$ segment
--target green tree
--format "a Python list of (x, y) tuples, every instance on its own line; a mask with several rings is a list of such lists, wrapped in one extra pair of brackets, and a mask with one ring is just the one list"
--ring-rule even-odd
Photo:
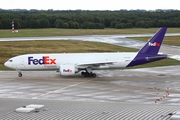
[(50, 24), (48, 20), (46, 19), (40, 19), (39, 22), (39, 27), (42, 28), (49, 28), (50, 26)]
[(100, 17), (94, 17), (93, 20), (94, 18), (93, 22), (96, 23), (102, 23), (103, 22)]
[[(122, 24), (124, 28), (139, 27), (159, 27), (163, 26), (172, 27), (179, 27), (180, 15), (180, 11), (158, 11), (153, 12), (147, 11), (149, 12), (139, 10), (133, 11), (122, 10), (118, 11), (89, 11), (73, 10), (75, 11), (69, 10), (63, 11), (55, 10), (57, 11), (51, 10), (21, 10), (17, 11), (9, 10), (0, 10), (0, 15), (1, 29), (10, 29), (12, 20), (16, 21), (15, 22), (15, 28), (43, 28), (48, 26), (52, 28), (56, 27), (59, 28), (67, 28), (68, 25), (70, 26), (68, 28), (79, 29), (77, 28), (90, 29), (97, 29), (107, 27), (111, 27), (115, 28), (115, 27), (117, 23), (121, 23)], [(45, 20), (49, 21), (49, 26), (48, 23), (45, 25), (45, 21), (41, 20)], [(58, 20), (62, 20), (63, 21), (58, 21)], [(65, 27), (64, 26), (66, 23)]]
[(92, 22), (88, 22), (88, 29), (96, 29), (96, 24)]
[[(50, 26), (51, 28), (55, 28), (56, 26), (56, 22), (57, 18), (54, 14), (53, 16), (48, 16), (48, 20), (50, 24)], [(52, 10), (51, 12), (53, 12)]]
[(74, 29), (75, 28), (74, 23), (74, 21), (70, 20), (72, 21), (68, 21), (69, 27), (70, 28)]
[(142, 21), (138, 21), (135, 26), (135, 27), (140, 28), (142, 27)]
[(84, 29), (88, 29), (89, 28), (88, 23), (89, 22), (83, 22), (80, 26), (80, 28)]
[(146, 22), (142, 22), (142, 26), (140, 27), (145, 28), (149, 28), (149, 24)]
[(127, 28), (132, 28), (133, 27), (131, 23), (126, 23), (124, 27)]
[(104, 22), (105, 27), (110, 27), (111, 23), (111, 20), (110, 19), (105, 17)]
[(118, 29), (123, 29), (124, 27), (122, 23), (119, 23), (115, 25), (115, 28)]
[(64, 22), (63, 28), (69, 28), (69, 24), (66, 22)]
[(79, 23), (77, 22), (72, 23), (74, 24), (74, 28), (77, 29), (79, 29)]
[[(21, 29), (23, 25), (23, 21), (20, 19), (15, 19), (14, 21), (14, 25), (15, 27), (13, 28), (17, 29)], [(22, 25), (21, 26), (21, 24), (22, 24)]]
[(95, 29), (104, 29), (104, 25), (100, 23), (95, 23)]
[(157, 24), (157, 27), (166, 27), (167, 26), (165, 20), (159, 20)]
[(11, 29), (12, 27), (12, 21), (9, 19), (3, 19), (0, 21), (1, 23), (2, 29)]
[(39, 28), (39, 22), (37, 20), (31, 19), (29, 22), (29, 27), (32, 28)]
[(176, 27), (180, 27), (180, 21), (177, 21), (176, 23)]
[(64, 22), (60, 19), (56, 20), (56, 24), (55, 22), (56, 28), (63, 28), (64, 26)]
[(116, 21), (112, 21), (110, 26), (111, 28), (115, 28), (115, 27), (118, 22)]
[(0, 29), (2, 29), (2, 25), (0, 21)]

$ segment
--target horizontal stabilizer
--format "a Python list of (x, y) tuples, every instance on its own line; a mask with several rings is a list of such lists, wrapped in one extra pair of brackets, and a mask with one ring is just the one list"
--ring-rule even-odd
[(158, 59), (163, 59), (168, 57), (164, 55), (165, 56), (156, 56), (150, 57), (146, 57), (144, 58), (148, 61), (154, 61)]

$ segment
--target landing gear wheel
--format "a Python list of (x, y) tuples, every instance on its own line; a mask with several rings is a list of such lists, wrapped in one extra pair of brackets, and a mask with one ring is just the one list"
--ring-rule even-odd
[(96, 77), (96, 74), (94, 73), (92, 73), (92, 77)]
[(81, 75), (85, 76), (86, 73), (85, 72), (81, 72)]
[(86, 77), (90, 77), (90, 74), (86, 72), (85, 72), (84, 76)]
[(85, 77), (96, 77), (96, 74), (92, 72), (92, 69), (88, 67), (88, 68), (85, 69), (85, 71), (82, 71), (81, 74), (82, 75)]
[(22, 77), (22, 73), (19, 73), (18, 76), (21, 77)]
[(81, 75), (83, 75), (85, 77), (96, 77), (96, 74), (94, 73), (82, 72)]

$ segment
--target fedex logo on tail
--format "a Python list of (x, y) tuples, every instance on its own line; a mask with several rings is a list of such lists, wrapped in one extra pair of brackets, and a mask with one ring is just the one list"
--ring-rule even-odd
[(70, 69), (63, 69), (63, 72), (72, 72), (72, 70)]
[(34, 59), (34, 57), (28, 57), (28, 65), (34, 64), (35, 65), (41, 64), (39, 65), (47, 64), (45, 65), (50, 64), (56, 64), (56, 59), (53, 59), (48, 56), (43, 56), (42, 59)]
[(160, 46), (160, 43), (156, 42), (152, 43), (153, 42), (149, 42), (149, 46)]

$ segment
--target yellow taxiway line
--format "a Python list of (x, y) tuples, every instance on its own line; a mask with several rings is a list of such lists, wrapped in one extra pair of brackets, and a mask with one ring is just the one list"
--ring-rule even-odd
[(89, 82), (93, 81), (97, 78), (93, 78), (93, 79), (88, 80), (81, 82), (80, 82), (67, 86), (53, 91), (49, 91), (36, 97), (32, 97), (32, 99), (37, 99), (38, 97), (42, 97), (49, 94), (54, 93), (58, 91), (67, 89), (75, 86)]

